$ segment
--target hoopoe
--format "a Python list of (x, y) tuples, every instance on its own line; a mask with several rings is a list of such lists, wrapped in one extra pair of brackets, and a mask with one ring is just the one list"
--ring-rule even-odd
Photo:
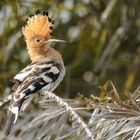
[(22, 106), (25, 100), (34, 93), (38, 92), (49, 91), (51, 92), (55, 90), (55, 89), (59, 84), (62, 80), (65, 74), (65, 69), (64, 65), (63, 60), (59, 52), (53, 48), (49, 47), (48, 48), (48, 43), (53, 42), (66, 42), (62, 40), (52, 39), (51, 40), (52, 35), (52, 31), (54, 22), (48, 15), (48, 12), (40, 11), (42, 10), (37, 10), (34, 15), (32, 15), (28, 18), (26, 26), (22, 28), (22, 31), (25, 38), (26, 43), (29, 56), (32, 62), (26, 67), (22, 70), (13, 78), (16, 82), (14, 87), (14, 91), (13, 96), (11, 102), (9, 106), (9, 118), (7, 121), (5, 131), (5, 135), (9, 135), (11, 130), (13, 126), (16, 122)]

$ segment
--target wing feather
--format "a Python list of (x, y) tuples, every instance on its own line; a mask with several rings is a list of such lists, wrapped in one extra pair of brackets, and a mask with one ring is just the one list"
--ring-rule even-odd
[(38, 73), (36, 72), (42, 70), (41, 72), (46, 71), (55, 63), (53, 61), (49, 61), (45, 62), (43, 61), (41, 62), (34, 62), (29, 65), (18, 73), (13, 79), (16, 80), (20, 81), (21, 82), (22, 82), (30, 75), (34, 73), (34, 74)]
[[(57, 63), (57, 66), (54, 62), (50, 61), (52, 62), (45, 63), (39, 64), (41, 63), (34, 63), (33, 65), (29, 65), (29, 67), (27, 67), (20, 72), (19, 75), (22, 77), (21, 75), (23, 74), (24, 79), (22, 83), (20, 85), (18, 89), (14, 95), (15, 100), (18, 101), (22, 98), (25, 98), (31, 94), (43, 89), (44, 90), (49, 90), (47, 91), (53, 90), (56, 86), (55, 87), (55, 82), (56, 82), (60, 74), (61, 70), (60, 71), (60, 67)], [(24, 77), (27, 70), (28, 70), (28, 76)], [(21, 94), (16, 94), (19, 93)]]

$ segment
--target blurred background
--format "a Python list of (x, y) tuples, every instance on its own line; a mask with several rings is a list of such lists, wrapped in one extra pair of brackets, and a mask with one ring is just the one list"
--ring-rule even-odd
[(98, 86), (103, 84), (110, 80), (113, 82), (122, 96), (126, 90), (133, 91), (140, 83), (140, 75), (139, 71), (140, 65), (140, 1), (138, 0), (66, 0), (13, 0), (15, 1), (8, 0), (0, 1), (0, 97), (7, 96), (10, 92), (10, 88), (12, 84), (12, 77), (15, 75), (30, 62), (27, 52), (25, 42), (20, 29), (26, 24), (26, 17), (38, 9), (42, 9), (49, 11), (49, 15), (55, 20), (55, 25), (53, 34), (53, 38), (62, 39), (67, 41), (66, 45), (60, 44), (53, 46), (62, 54), (66, 68), (66, 74), (65, 78), (61, 84), (57, 89), (55, 93), (62, 96), (62, 97), (71, 98), (75, 97), (78, 92), (87, 96), (91, 94), (99, 95), (99, 91)]

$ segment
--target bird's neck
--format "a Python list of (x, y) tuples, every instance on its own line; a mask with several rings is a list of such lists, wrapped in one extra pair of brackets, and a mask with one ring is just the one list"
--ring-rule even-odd
[(52, 61), (61, 62), (62, 60), (62, 58), (59, 52), (56, 50), (52, 48), (45, 47), (41, 49), (37, 48), (28, 49), (28, 53), (30, 57), (32, 62), (39, 61), (44, 59), (48, 60), (47, 59)]
[(34, 62), (40, 60), (45, 57), (45, 52), (46, 52), (45, 48), (44, 50), (37, 48), (35, 48), (31, 47), (33, 48), (28, 48), (28, 53), (32, 62)]

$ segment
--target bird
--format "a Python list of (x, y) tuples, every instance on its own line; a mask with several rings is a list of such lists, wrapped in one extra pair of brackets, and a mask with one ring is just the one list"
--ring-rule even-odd
[(21, 111), (23, 105), (26, 100), (35, 93), (40, 93), (46, 91), (53, 92), (63, 79), (65, 75), (65, 68), (63, 60), (61, 54), (53, 47), (49, 46), (49, 43), (54, 42), (59, 42), (64, 43), (67, 41), (52, 38), (53, 32), (52, 34), (54, 24), (54, 20), (53, 20), (48, 16), (48, 12), (38, 9), (34, 14), (30, 15), (24, 27), (22, 27), (22, 32), (24, 36), (26, 44), (27, 49), (31, 63), (28, 65), (17, 74), (13, 79), (15, 83), (12, 89), (13, 90), (12, 97), (8, 110), (8, 114), (9, 118), (7, 120), (4, 132), (7, 136), (9, 135), (13, 127), (16, 122)]

